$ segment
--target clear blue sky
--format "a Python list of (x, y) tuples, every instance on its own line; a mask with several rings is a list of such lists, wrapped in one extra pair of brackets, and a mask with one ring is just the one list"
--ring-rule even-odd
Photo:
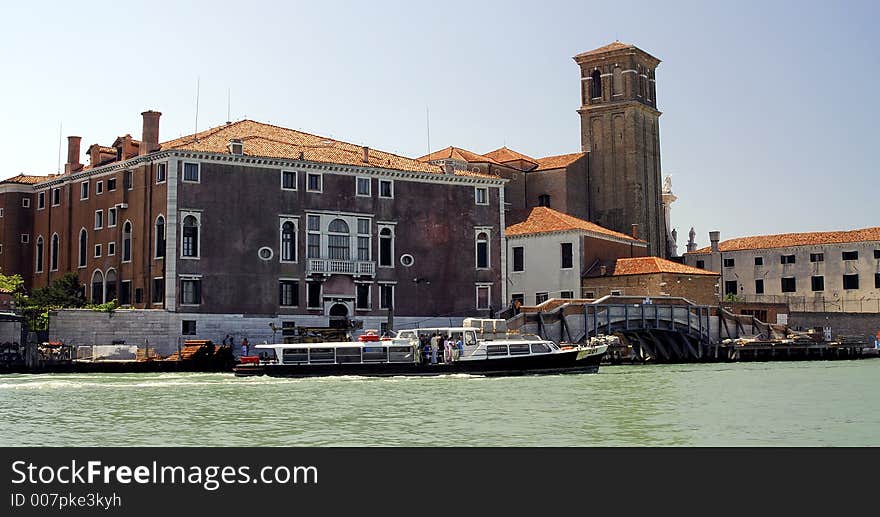
[(663, 174), (671, 175), (678, 200), (673, 206), (673, 225), (679, 230), (679, 251), (683, 253), (689, 227), (696, 227), (698, 244), (707, 245), (709, 230), (721, 230), (722, 238), (767, 233), (844, 229), (878, 225), (876, 165), (869, 157), (877, 145), (880, 78), (877, 2), (559, 2), (409, 2), (262, 2), (242, 2), (5, 2), (0, 9), (0, 100), (0, 147), (3, 151), (2, 179), (23, 172), (45, 175), (58, 167), (58, 132), (83, 136), (83, 151), (92, 143), (110, 144), (120, 134), (141, 135), (141, 110), (161, 110), (161, 140), (191, 133), (195, 125), (196, 81), (200, 81), (199, 129), (227, 121), (227, 91), (231, 91), (231, 118), (260, 120), (416, 157), (427, 152), (426, 105), (430, 112), (431, 149), (454, 145), (483, 153), (504, 145), (536, 157), (579, 151), (579, 77), (572, 55), (618, 40), (633, 43), (663, 60), (657, 72)]

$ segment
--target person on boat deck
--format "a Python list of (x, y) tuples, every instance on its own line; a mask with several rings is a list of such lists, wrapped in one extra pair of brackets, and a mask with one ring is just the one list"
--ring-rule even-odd
[(460, 336), (456, 342), (456, 345), (457, 353), (456, 360), (464, 355), (464, 346), (463, 341), (461, 337)]
[(444, 361), (450, 363), (453, 361), (452, 352), (453, 347), (453, 343), (452, 338), (448, 337), (444, 342)]
[(426, 334), (422, 334), (420, 338), (420, 347), (422, 351), (421, 364), (425, 365), (430, 361), (431, 351), (430, 343)]
[(248, 355), (249, 345), (247, 338), (243, 338), (241, 342), (241, 344), (242, 356), (246, 356)]
[(435, 332), (430, 341), (431, 351), (431, 364), (437, 364), (438, 360), (438, 351), (440, 338), (438, 333)]

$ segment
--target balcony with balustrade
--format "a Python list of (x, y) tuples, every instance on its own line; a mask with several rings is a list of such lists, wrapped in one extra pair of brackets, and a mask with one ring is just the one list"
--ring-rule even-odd
[(376, 264), (372, 261), (359, 261), (332, 259), (316, 258), (308, 258), (306, 268), (308, 274), (323, 274), (328, 275), (337, 274), (357, 276), (370, 276), (375, 275)]

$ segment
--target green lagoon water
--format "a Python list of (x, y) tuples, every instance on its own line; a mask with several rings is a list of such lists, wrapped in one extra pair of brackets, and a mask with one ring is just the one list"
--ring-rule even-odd
[(320, 378), (310, 379), (236, 378), (230, 374), (140, 374), (0, 375), (0, 445), (111, 446), (243, 446), (728, 446), (872, 446), (880, 444), (880, 360), (851, 361), (628, 366), (602, 366), (599, 374), (497, 378), (458, 376), (427, 378)]

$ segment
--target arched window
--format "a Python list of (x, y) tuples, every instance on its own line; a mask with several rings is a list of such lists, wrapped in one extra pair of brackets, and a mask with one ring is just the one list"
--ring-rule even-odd
[(44, 241), (42, 236), (38, 236), (36, 243), (36, 251), (35, 249), (36, 257), (36, 266), (35, 271), (40, 274), (43, 270), (44, 258)]
[(111, 268), (107, 272), (105, 276), (105, 300), (108, 302), (112, 300), (117, 299), (117, 275), (116, 270)]
[(646, 95), (646, 78), (644, 74), (644, 71), (640, 66), (638, 71), (639, 75), (638, 77), (639, 81), (639, 95), (644, 98)]
[(159, 215), (156, 220), (155, 227), (156, 237), (155, 248), (156, 246), (155, 255), (156, 258), (161, 258), (165, 256), (166, 239), (165, 220), (164, 216)]
[(329, 224), (328, 231), (328, 246), (329, 258), (332, 260), (350, 260), (350, 232), (348, 224), (341, 219), (335, 219)]
[(281, 231), (281, 261), (296, 261), (296, 250), (295, 227), (294, 223), (290, 221), (286, 221), (282, 224)]
[(393, 256), (393, 234), (391, 229), (386, 227), (381, 229), (379, 233), (379, 266), (392, 267), (394, 263)]
[(124, 262), (131, 261), (132, 245), (132, 225), (130, 221), (126, 221), (123, 227), (122, 246), (123, 250), (122, 261)]
[(59, 247), (59, 238), (57, 233), (52, 235), (50, 246), (50, 271), (55, 271), (58, 269)]
[(602, 93), (601, 74), (599, 70), (594, 70), (591, 75), (591, 97), (595, 99), (596, 98), (602, 98)]
[(93, 304), (99, 304), (104, 303), (103, 289), (104, 283), (104, 278), (103, 274), (100, 269), (93, 272), (91, 284), (92, 294), (91, 299)]
[(476, 237), (476, 268), (481, 269), (487, 269), (489, 266), (489, 243), (488, 234), (485, 232), (479, 232)]
[(183, 221), (183, 229), (182, 252), (182, 257), (198, 257), (199, 249), (199, 221), (194, 215), (187, 215)]
[(623, 92), (623, 80), (622, 71), (620, 67), (615, 67), (613, 71), (612, 86), (612, 93), (615, 95), (621, 95)]
[(80, 233), (79, 240), (79, 252), (78, 256), (79, 258), (78, 263), (79, 267), (85, 267), (87, 264), (87, 231), (83, 228)]

